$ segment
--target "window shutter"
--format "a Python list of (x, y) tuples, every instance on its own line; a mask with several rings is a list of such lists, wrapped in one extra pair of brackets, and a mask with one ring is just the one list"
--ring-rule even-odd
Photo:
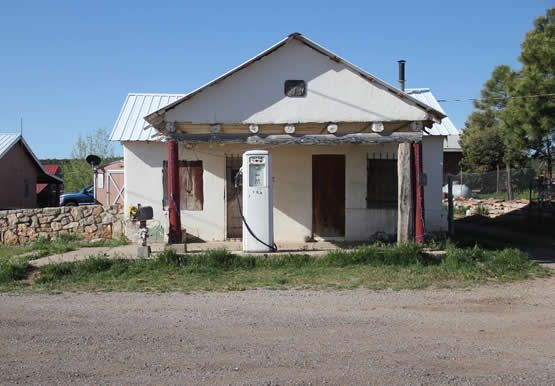
[(203, 168), (202, 161), (179, 161), (179, 168), (180, 194), (180, 205), (182, 210), (187, 210), (196, 211), (203, 210), (204, 195), (203, 192)]

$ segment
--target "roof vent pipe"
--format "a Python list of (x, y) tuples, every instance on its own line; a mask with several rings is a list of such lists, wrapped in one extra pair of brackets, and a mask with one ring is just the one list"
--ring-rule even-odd
[(405, 89), (405, 65), (406, 61), (404, 60), (400, 60), (398, 61), (399, 73), (399, 78), (400, 88), (404, 93)]

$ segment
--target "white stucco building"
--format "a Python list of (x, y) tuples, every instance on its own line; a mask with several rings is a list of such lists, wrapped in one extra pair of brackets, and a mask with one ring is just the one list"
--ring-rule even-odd
[[(299, 34), (293, 34), (255, 57), (213, 81), (188, 94), (128, 94), (110, 138), (122, 143), (124, 150), (125, 206), (138, 204), (152, 206), (161, 233), (166, 235), (168, 226), (167, 165), (168, 155), (166, 141), (170, 139), (178, 142), (181, 228), (191, 237), (207, 241), (241, 238), (241, 223), (235, 198), (238, 193), (233, 186), (233, 178), (240, 165), (240, 156), (246, 150), (265, 149), (271, 152), (273, 160), (274, 233), (276, 242), (303, 242), (310, 239), (367, 240), (377, 232), (396, 233), (399, 208), (397, 155), (401, 144), (421, 143), (422, 167), (425, 175), (424, 200), (426, 232), (443, 229), (447, 226), (442, 204), (443, 133), (430, 130), (446, 116), (442, 112), (382, 81)], [(285, 126), (294, 127), (294, 133), (284, 133)]]

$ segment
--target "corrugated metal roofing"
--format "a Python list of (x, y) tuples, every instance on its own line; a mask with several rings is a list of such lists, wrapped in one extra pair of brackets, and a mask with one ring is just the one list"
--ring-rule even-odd
[(152, 136), (158, 132), (147, 123), (144, 119), (145, 116), (177, 100), (186, 94), (139, 93), (128, 94), (111, 134), (110, 139), (116, 141), (148, 141), (155, 140)]
[(417, 89), (407, 89), (406, 92), (408, 94), (412, 97), (422, 102), (436, 110), (440, 111), (446, 115), (446, 117), (442, 119), (441, 123), (435, 123), (432, 128), (426, 130), (431, 135), (441, 135), (445, 136), (452, 135), (458, 135), (461, 133), (459, 131), (452, 122), (447, 115), (437, 100), (434, 96), (429, 88), (419, 88)]
[(18, 142), (21, 137), (21, 135), (20, 134), (12, 133), (0, 133), (0, 158), (1, 158)]
[(445, 138), (444, 143), (444, 151), (447, 152), (462, 152), (462, 150), (460, 144), (460, 136), (458, 135), (449, 135)]

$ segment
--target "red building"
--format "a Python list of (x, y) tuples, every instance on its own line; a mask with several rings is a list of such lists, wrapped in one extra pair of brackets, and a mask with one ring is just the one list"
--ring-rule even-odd
[[(37, 183), (36, 188), (37, 199), (37, 203), (38, 207), (54, 207), (59, 205), (59, 199), (62, 189), (62, 185), (58, 183)], [(61, 165), (51, 164), (47, 164), (43, 166), (45, 170), (48, 174), (63, 178), (62, 170), (61, 169)]]
[(48, 173), (20, 134), (8, 133), (0, 133), (0, 179), (2, 188), (0, 190), (0, 209), (9, 209), (34, 208), (38, 207), (37, 194), (37, 184), (52, 184), (61, 187), (63, 180), (59, 177)]

